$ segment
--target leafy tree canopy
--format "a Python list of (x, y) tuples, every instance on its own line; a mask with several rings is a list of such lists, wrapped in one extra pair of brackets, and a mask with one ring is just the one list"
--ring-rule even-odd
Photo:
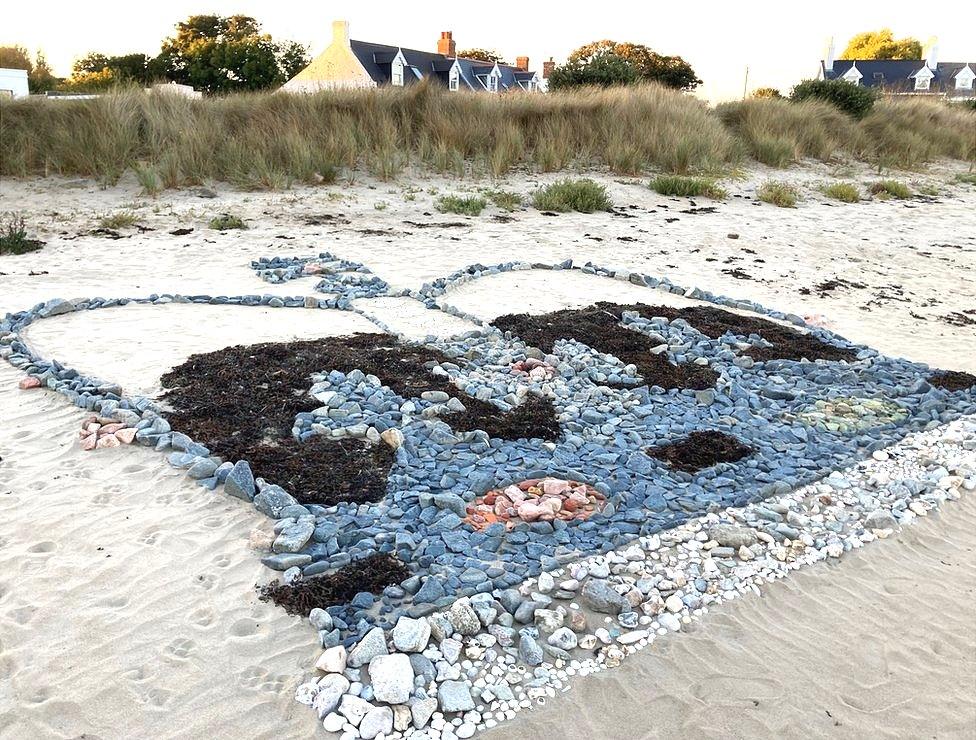
[(549, 89), (556, 90), (584, 86), (595, 86), (606, 87), (633, 84), (638, 81), (637, 72), (629, 61), (609, 51), (599, 51), (584, 62), (580, 61), (568, 61), (565, 65), (557, 66), (549, 76)]
[(54, 75), (46, 60), (45, 56), (39, 50), (35, 55), (35, 60), (31, 61), (28, 51), (24, 47), (17, 45), (0, 47), (0, 67), (12, 69), (22, 69), (27, 71), (29, 88), (32, 93), (44, 92), (55, 88), (59, 81)]
[(568, 64), (586, 65), (598, 57), (609, 53), (629, 63), (635, 72), (637, 81), (649, 81), (656, 82), (675, 89), (691, 91), (703, 82), (698, 78), (689, 64), (679, 56), (669, 56), (661, 55), (644, 45), (627, 42), (618, 42), (610, 40), (600, 40), (579, 47), (568, 57)]
[(920, 60), (922, 56), (922, 44), (916, 39), (909, 37), (896, 40), (891, 29), (882, 29), (878, 31), (871, 31), (860, 33), (851, 38), (839, 59), (854, 60)]
[(497, 51), (481, 48), (472, 48), (462, 50), (457, 52), (457, 56), (463, 58), (483, 61), (489, 63), (507, 64), (502, 57)]
[(177, 24), (175, 36), (166, 39), (163, 43), (160, 55), (147, 66), (156, 75), (197, 88), (212, 94), (261, 89), (280, 85), (307, 65), (309, 60), (305, 48), (296, 42), (273, 40), (270, 35), (262, 33), (260, 24), (251, 16), (237, 15), (225, 17), (214, 15), (197, 15)]
[(765, 99), (779, 99), (784, 97), (778, 89), (771, 87), (761, 87), (754, 90), (752, 94), (752, 98)]

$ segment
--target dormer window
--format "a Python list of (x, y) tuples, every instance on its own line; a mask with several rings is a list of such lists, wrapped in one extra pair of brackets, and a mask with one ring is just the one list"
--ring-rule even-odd
[(842, 77), (843, 80), (851, 84), (859, 85), (862, 75), (856, 66), (852, 66)]
[(488, 79), (488, 90), (491, 92), (498, 92), (498, 77), (493, 74), (489, 74)]
[(971, 90), (974, 86), (974, 79), (976, 79), (976, 74), (967, 65), (956, 75), (955, 86), (957, 90)]
[(930, 89), (930, 84), (931, 78), (927, 76), (916, 76), (915, 81), (915, 90), (920, 91), (926, 91)]
[(459, 90), (459, 73), (456, 66), (450, 70), (449, 77), (449, 88), (451, 91), (455, 91)]
[(391, 67), (391, 84), (395, 86), (404, 86), (404, 66), (402, 60), (398, 57), (393, 60)]

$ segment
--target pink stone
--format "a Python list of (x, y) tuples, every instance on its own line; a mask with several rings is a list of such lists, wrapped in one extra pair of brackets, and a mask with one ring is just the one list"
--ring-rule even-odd
[(95, 434), (89, 434), (83, 438), (80, 443), (81, 449), (86, 451), (95, 449), (98, 440)]
[(519, 518), (526, 522), (532, 522), (538, 520), (543, 514), (549, 511), (531, 502), (526, 501), (520, 505), (517, 512)]
[(132, 427), (125, 427), (115, 432), (115, 436), (118, 440), (120, 442), (124, 444), (130, 444), (134, 441), (136, 433), (136, 429)]
[(550, 478), (548, 478), (543, 481), (542, 486), (543, 490), (546, 494), (559, 495), (564, 493), (570, 490), (570, 484), (568, 481)]
[(99, 429), (99, 434), (113, 434), (124, 427), (124, 424), (116, 422), (105, 424)]
[(101, 425), (97, 423), (93, 422), (85, 425), (85, 431), (92, 433), (97, 433), (101, 427)]
[(37, 388), (41, 387), (41, 381), (37, 378), (32, 376), (28, 376), (28, 377), (21, 379), (18, 384), (19, 389), (25, 390)]
[(97, 438), (96, 448), (100, 449), (105, 448), (120, 447), (120, 442), (113, 434), (107, 434)]

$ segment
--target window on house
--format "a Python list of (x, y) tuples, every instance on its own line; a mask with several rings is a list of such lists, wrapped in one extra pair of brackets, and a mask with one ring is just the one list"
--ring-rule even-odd
[(403, 86), (404, 82), (404, 68), (402, 63), (397, 59), (392, 62), (391, 79), (391, 84), (395, 86)]
[(452, 70), (449, 76), (449, 89), (452, 91), (457, 91), (459, 88), (459, 75), (457, 70)]
[(498, 92), (498, 77), (494, 75), (489, 75), (488, 80), (488, 88), (490, 92)]
[(926, 76), (917, 76), (915, 79), (915, 90), (930, 90), (930, 78)]
[(956, 78), (956, 89), (973, 89), (974, 82), (974, 78), (975, 77), (961, 73)]

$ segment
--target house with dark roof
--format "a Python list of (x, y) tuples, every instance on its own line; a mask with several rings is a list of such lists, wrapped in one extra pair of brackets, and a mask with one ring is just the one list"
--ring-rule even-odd
[[(282, 90), (292, 92), (316, 92), (324, 89), (347, 88), (364, 88), (388, 85), (404, 87), (417, 84), (424, 80), (441, 85), (452, 91), (464, 90), (478, 92), (497, 93), (507, 91), (544, 91), (546, 87), (544, 78), (529, 68), (529, 59), (525, 56), (518, 57), (515, 66), (462, 58), (456, 55), (456, 44), (451, 31), (442, 32), (435, 52), (430, 52), (350, 39), (348, 21), (335, 21), (330, 45), (305, 68), (283, 86)], [(552, 67), (543, 65), (547, 71)]]
[(835, 60), (832, 40), (820, 65), (819, 79), (841, 79), (856, 85), (877, 88), (889, 94), (935, 95), (953, 98), (976, 98), (976, 62), (940, 62), (937, 57), (938, 47), (934, 41), (929, 43), (925, 60)]

